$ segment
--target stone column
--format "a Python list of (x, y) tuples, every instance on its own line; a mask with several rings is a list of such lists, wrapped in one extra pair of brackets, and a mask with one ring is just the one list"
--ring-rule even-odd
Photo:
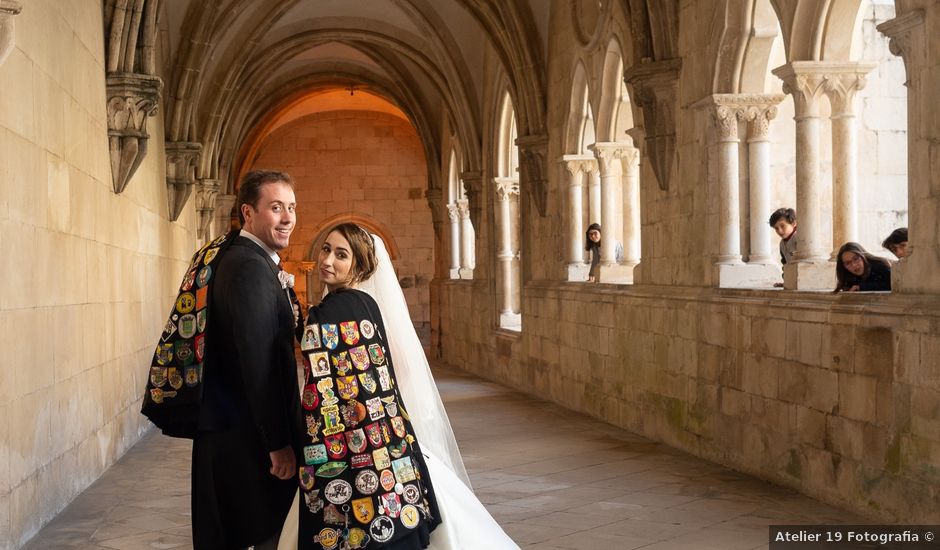
[(940, 66), (940, 54), (935, 46), (938, 17), (935, 9), (912, 9), (908, 7), (895, 18), (878, 25), (878, 30), (890, 38), (889, 47), (891, 52), (902, 57), (906, 72), (908, 132), (908, 198), (909, 256), (898, 262), (892, 270), (892, 291), (904, 293), (940, 294), (940, 231), (940, 176), (940, 155), (938, 149), (940, 142), (940, 127), (935, 123), (936, 117), (936, 67)]
[(798, 245), (794, 261), (784, 266), (784, 284), (786, 289), (819, 290), (835, 288), (834, 268), (829, 262), (828, 246), (822, 233), (821, 186), (820, 176), (819, 101), (824, 92), (825, 76), (831, 64), (807, 61), (795, 61), (773, 70), (773, 73), (784, 81), (783, 91), (792, 95), (794, 101), (796, 128), (796, 183), (798, 232), (797, 233)]
[[(617, 241), (623, 238), (622, 197), (622, 158), (626, 144), (620, 143), (607, 142), (594, 144), (588, 147), (594, 152), (597, 163), (600, 182), (600, 190), (601, 200), (600, 217), (602, 221), (601, 266), (611, 266), (618, 263), (615, 255)], [(621, 188), (621, 193), (616, 192)]]
[(511, 212), (512, 198), (519, 195), (519, 181), (515, 178), (496, 178), (495, 180), (498, 209), (499, 249), (497, 253), (497, 259), (499, 263), (502, 295), (500, 314), (500, 327), (515, 326), (518, 312), (514, 310), (513, 303), (514, 284), (513, 261), (516, 255), (513, 245), (513, 224)]
[(169, 142), (165, 142), (166, 163), (166, 181), (168, 193), (168, 208), (170, 221), (176, 221), (180, 215), (191, 194), (196, 178), (196, 168), (201, 157), (202, 145), (197, 142)]
[(750, 108), (745, 116), (748, 121), (748, 152), (750, 215), (750, 246), (748, 257), (748, 264), (774, 264), (774, 255), (772, 247), (772, 229), (768, 222), (771, 211), (771, 151), (769, 137), (769, 123), (777, 116), (777, 105), (785, 96), (769, 96), (767, 105)]
[[(709, 223), (718, 225), (717, 253), (712, 281), (720, 287), (754, 288), (771, 286), (780, 280), (780, 273), (770, 254), (769, 226), (765, 222), (770, 212), (770, 160), (767, 136), (769, 122), (776, 114), (775, 106), (785, 96), (757, 94), (714, 94), (698, 102), (695, 106), (709, 113), (714, 130), (707, 136), (717, 147), (718, 219)], [(749, 221), (752, 253), (747, 264), (743, 263), (741, 246), (742, 220), (740, 204), (741, 184), (739, 169), (740, 158), (739, 123), (748, 120), (751, 134), (748, 140), (750, 214)], [(710, 253), (716, 253), (713, 247)]]
[(456, 203), (452, 203), (447, 205), (448, 214), (450, 222), (451, 231), (450, 248), (451, 255), (450, 278), (455, 279), (460, 278), (459, 274), (461, 253), (460, 226), (459, 210)]
[(569, 281), (587, 281), (587, 269), (584, 262), (584, 232), (587, 224), (583, 221), (583, 205), (584, 177), (585, 171), (589, 166), (588, 162), (592, 158), (582, 155), (564, 155), (558, 160), (566, 169), (568, 180), (568, 205), (567, 212), (568, 226), (567, 247), (566, 258)]
[(587, 224), (594, 223), (599, 223), (604, 229), (603, 213), (601, 208), (602, 198), (600, 174), (598, 167), (585, 171), (585, 176), (588, 180), (587, 186), (588, 188), (588, 217)]
[(845, 72), (830, 72), (826, 77), (825, 88), (831, 104), (833, 188), (832, 251), (830, 259), (835, 262), (839, 249), (845, 242), (858, 240), (857, 197), (857, 165), (858, 161), (857, 128), (855, 123), (854, 102), (856, 92), (864, 88), (867, 74), (877, 66), (872, 63), (858, 63), (845, 67)]
[(470, 214), (469, 203), (467, 199), (460, 199), (457, 203), (460, 225), (460, 267), (459, 274), (461, 279), (472, 279), (474, 264), (474, 229), (471, 221)]
[(641, 226), (640, 210), (641, 206), (639, 179), (640, 169), (640, 151), (636, 147), (626, 146), (621, 158), (624, 175), (623, 182), (624, 189), (623, 196), (623, 237), (624, 255), (623, 264), (631, 269), (640, 263), (641, 250), (640, 246)]

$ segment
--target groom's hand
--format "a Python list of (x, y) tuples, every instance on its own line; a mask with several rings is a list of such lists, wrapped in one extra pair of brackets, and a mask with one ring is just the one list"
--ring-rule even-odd
[(280, 479), (285, 480), (292, 478), (295, 474), (297, 470), (295, 456), (293, 450), (289, 445), (283, 448), (269, 453), (272, 466), (269, 473)]

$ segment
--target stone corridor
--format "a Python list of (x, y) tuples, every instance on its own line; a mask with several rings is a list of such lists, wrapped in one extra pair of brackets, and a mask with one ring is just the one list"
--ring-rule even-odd
[[(767, 524), (861, 523), (864, 519), (819, 503), (812, 499), (690, 456), (551, 404), (454, 370), (437, 367), (435, 373), (477, 494), (520, 546), (542, 550), (615, 548), (619, 550), (743, 550), (767, 548)], [(29, 550), (43, 550), (59, 548), (129, 550), (190, 548), (189, 442), (150, 433), (23, 548)]]

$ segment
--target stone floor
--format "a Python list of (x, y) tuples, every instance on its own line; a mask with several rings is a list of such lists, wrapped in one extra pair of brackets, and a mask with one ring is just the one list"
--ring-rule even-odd
[[(863, 519), (751, 477), (712, 464), (556, 406), (455, 371), (436, 369), (439, 384), (477, 494), (519, 546), (543, 550), (569, 549), (722, 550), (767, 548), (768, 523), (862, 523)], [(191, 548), (188, 478), (190, 443), (152, 434), (141, 441), (23, 548), (30, 550), (61, 548), (126, 550)]]

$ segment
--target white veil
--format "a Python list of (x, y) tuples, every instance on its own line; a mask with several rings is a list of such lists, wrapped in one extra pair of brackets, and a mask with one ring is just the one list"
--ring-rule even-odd
[(405, 299), (383, 240), (378, 235), (372, 235), (378, 263), (375, 273), (367, 280), (360, 283), (357, 288), (371, 295), (379, 306), (386, 330), (386, 337), (405, 408), (408, 412), (422, 450), (431, 454), (448, 467), (470, 488), (470, 481), (457, 445), (453, 431), (429, 367), (428, 361), (414, 328)]

